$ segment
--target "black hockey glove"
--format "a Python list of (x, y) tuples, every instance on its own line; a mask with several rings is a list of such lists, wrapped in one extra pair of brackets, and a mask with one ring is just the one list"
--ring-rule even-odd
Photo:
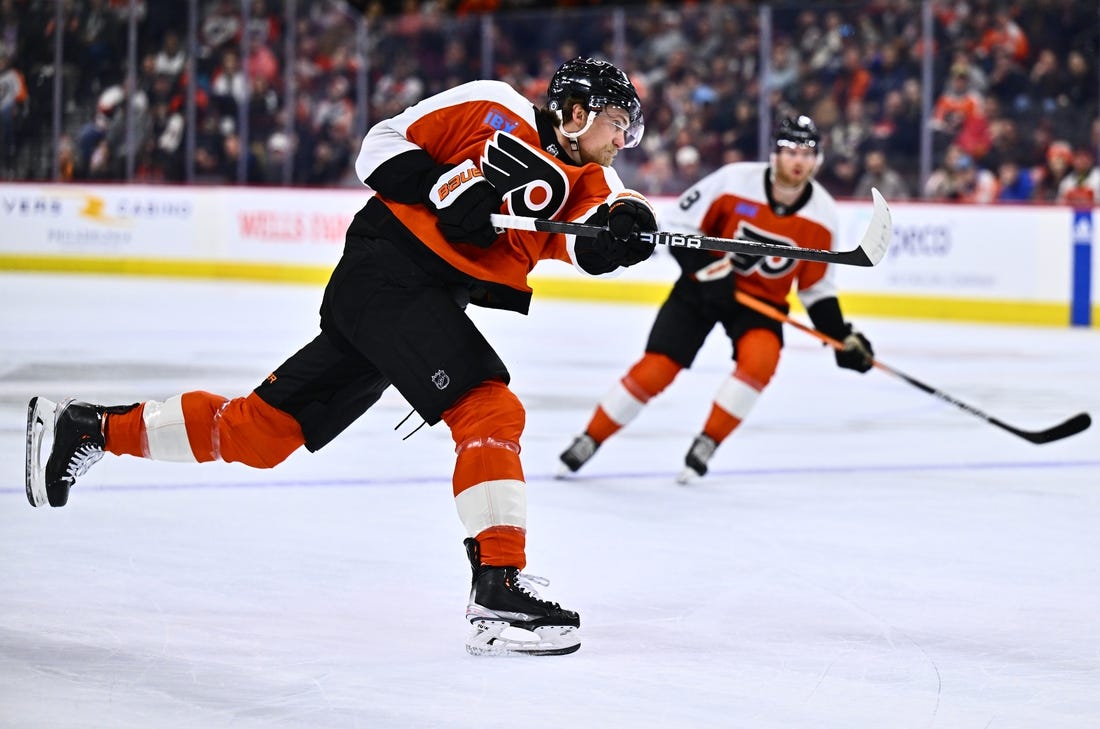
[(872, 368), (874, 352), (871, 343), (863, 334), (848, 324), (849, 333), (841, 340), (844, 346), (843, 350), (835, 350), (836, 363), (840, 367), (855, 370), (861, 373), (865, 373)]
[(467, 243), (486, 249), (495, 241), (499, 234), (490, 222), (490, 215), (500, 211), (501, 197), (493, 185), (486, 180), (474, 163), (468, 160), (454, 166), (442, 165), (437, 167), (427, 175), (429, 185), (423, 194), (425, 203), (437, 216), (437, 226), (450, 243)]
[(720, 310), (725, 310), (733, 306), (735, 299), (736, 283), (736, 274), (730, 254), (720, 258), (712, 259), (710, 263), (698, 269), (691, 276), (698, 284), (698, 291), (703, 302)]
[(613, 251), (618, 247), (616, 262), (622, 266), (631, 266), (646, 260), (651, 256), (655, 248), (655, 243), (643, 241), (639, 234), (645, 232), (655, 232), (657, 228), (655, 217), (651, 209), (642, 202), (629, 199), (621, 199), (615, 201), (610, 205), (607, 224), (609, 233), (600, 236), (608, 240), (604, 243)]
[[(654, 214), (644, 203), (623, 198), (609, 205), (601, 205), (595, 216), (594, 221), (606, 220), (608, 231), (601, 231), (596, 238), (578, 239), (576, 246), (582, 267), (593, 273), (607, 273), (617, 268), (634, 265), (648, 259), (655, 248), (655, 243), (645, 242), (638, 236), (642, 232), (652, 232), (657, 230)], [(594, 265), (585, 265), (585, 258), (594, 261)]]
[(644, 203), (631, 200), (617, 200), (610, 206), (602, 204), (587, 222), (596, 225), (608, 225), (608, 231), (602, 231), (594, 238), (577, 237), (575, 248), (578, 265), (588, 273), (596, 275), (612, 272), (619, 267), (630, 266), (650, 258), (656, 244), (641, 241), (638, 233), (656, 230), (656, 222), (652, 212)]

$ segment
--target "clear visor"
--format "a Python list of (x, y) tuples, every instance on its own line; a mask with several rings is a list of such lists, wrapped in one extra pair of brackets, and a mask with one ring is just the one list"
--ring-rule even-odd
[[(620, 119), (617, 115), (603, 114), (604, 119), (616, 128), (624, 133), (624, 148), (635, 148), (640, 142), (644, 133), (644, 118), (640, 111), (632, 121), (625, 121)], [(609, 108), (619, 109), (628, 115), (629, 120), (629, 114), (626, 110), (616, 106), (609, 106)]]

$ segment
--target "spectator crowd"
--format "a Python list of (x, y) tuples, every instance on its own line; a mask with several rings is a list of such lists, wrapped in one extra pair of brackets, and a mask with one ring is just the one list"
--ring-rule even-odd
[[(355, 4), (332, 0), (198, 0), (195, 33), (188, 32), (189, 1), (64, 0), (59, 24), (55, 1), (0, 0), (0, 178), (116, 181), (328, 185), (357, 185), (351, 165), (366, 126), (450, 85), (488, 76), (507, 81), (541, 105), (547, 80), (563, 59), (581, 54), (609, 57), (629, 72), (643, 98), (647, 124), (642, 146), (618, 158), (623, 180), (647, 194), (677, 194), (697, 178), (727, 162), (761, 158), (761, 106), (771, 119), (794, 113), (809, 113), (824, 132), (825, 163), (818, 176), (836, 196), (866, 198), (874, 185), (890, 199), (916, 198), (984, 203), (1036, 201), (1100, 202), (1100, 175), (1094, 154), (1100, 145), (1098, 8), (1080, 0), (929, 0), (933, 21), (932, 47), (924, 41), (921, 0), (885, 0), (772, 3), (769, 63), (762, 68), (761, 4), (745, 0), (637, 3), (371, 2)], [(63, 88), (60, 139), (53, 136), (55, 78)], [(135, 73), (126, 74), (130, 20), (136, 24)], [(931, 94), (922, 89), (922, 61), (927, 52), (933, 60)], [(932, 172), (921, 180), (921, 148), (929, 140)], [(53, 53), (60, 41), (63, 61), (57, 70)]]

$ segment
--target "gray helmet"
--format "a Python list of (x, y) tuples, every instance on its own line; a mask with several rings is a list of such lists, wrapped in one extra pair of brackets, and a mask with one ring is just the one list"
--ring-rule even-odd
[(588, 58), (577, 57), (562, 64), (550, 80), (547, 92), (547, 105), (550, 110), (561, 113), (568, 98), (578, 98), (583, 100), (589, 109), (598, 112), (609, 106), (621, 108), (629, 114), (629, 126), (625, 131), (626, 147), (635, 147), (640, 141), (645, 128), (641, 107), (641, 103), (635, 88), (624, 72), (609, 62)]

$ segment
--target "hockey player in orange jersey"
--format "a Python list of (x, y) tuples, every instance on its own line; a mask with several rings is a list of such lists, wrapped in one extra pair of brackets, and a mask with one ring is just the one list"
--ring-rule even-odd
[[(230, 399), (202, 391), (132, 405), (107, 407), (66, 399), (57, 404), (40, 397), (31, 400), (28, 413), (27, 494), (32, 505), (64, 506), (76, 479), (105, 453), (175, 461), (236, 461), (260, 468), (275, 467), (301, 446), (315, 452), (343, 431), (394, 385), (427, 424), (447, 423), (456, 446), (453, 491), (473, 575), (467, 617), (473, 626), (466, 648), (473, 653), (564, 654), (579, 648), (579, 614), (538, 597), (525, 578), (526, 494), (520, 455), (525, 409), (509, 387), (509, 370), (464, 311), (469, 304), (527, 313), (532, 292), (526, 277), (539, 260), (557, 259), (595, 276), (644, 261), (654, 250), (638, 234), (656, 229), (652, 208), (644, 197), (625, 188), (611, 166), (619, 150), (637, 145), (644, 129), (639, 97), (625, 74), (609, 62), (579, 58), (565, 62), (551, 78), (545, 107), (537, 108), (503, 82), (478, 80), (439, 93), (372, 127), (365, 136), (354, 168), (373, 193), (348, 227), (345, 248), (322, 296), (319, 335), (275, 369), (249, 395)], [(489, 216), (497, 212), (605, 225), (609, 230), (594, 238), (494, 229)], [(53, 441), (43, 465), (43, 442)]]
[[(720, 385), (702, 429), (688, 449), (679, 479), (682, 484), (705, 474), (716, 449), (745, 419), (776, 371), (783, 342), (781, 324), (738, 303), (734, 295), (736, 288), (788, 312), (787, 296), (794, 285), (816, 328), (844, 343), (844, 350), (835, 352), (838, 366), (864, 372), (871, 368), (873, 352), (870, 342), (843, 319), (830, 267), (825, 263), (671, 248), (683, 272), (656, 316), (643, 355), (601, 400), (585, 429), (560, 456), (563, 475), (579, 470), (606, 440), (636, 417), (648, 401), (662, 392), (682, 369), (690, 367), (711, 330), (720, 323), (733, 346), (734, 370)], [(682, 194), (676, 207), (662, 223), (662, 228), (717, 237), (755, 239), (826, 250), (834, 248), (838, 220), (835, 201), (813, 177), (822, 160), (817, 129), (809, 117), (785, 118), (779, 126), (770, 163), (731, 163), (708, 175)]]

